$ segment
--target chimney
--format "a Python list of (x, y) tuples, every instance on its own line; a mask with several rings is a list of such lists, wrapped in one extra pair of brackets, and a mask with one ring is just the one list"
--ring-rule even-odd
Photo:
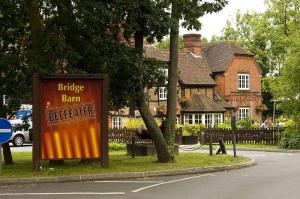
[(184, 50), (188, 51), (196, 55), (201, 55), (201, 39), (200, 41), (201, 35), (199, 34), (191, 33), (193, 34), (185, 34), (183, 35), (184, 45)]

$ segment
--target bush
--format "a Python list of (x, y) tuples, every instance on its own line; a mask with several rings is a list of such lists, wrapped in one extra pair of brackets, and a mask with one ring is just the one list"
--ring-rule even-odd
[(288, 149), (300, 149), (300, 132), (298, 132), (296, 127), (294, 125), (293, 127), (289, 127), (285, 130), (281, 139), (279, 143), (279, 147), (281, 148)]
[(121, 151), (126, 149), (126, 145), (122, 143), (114, 142), (110, 142), (109, 145), (109, 150), (116, 151)]
[(251, 125), (254, 124), (254, 120), (248, 117), (242, 120), (239, 120), (236, 122), (237, 126), (237, 128), (251, 128)]
[(257, 123), (253, 123), (255, 124), (251, 124), (250, 127), (251, 128), (255, 129), (260, 128), (260, 125)]
[[(140, 128), (144, 129), (146, 128), (144, 122), (142, 118), (128, 118), (130, 119), (125, 119), (122, 121), (122, 125), (124, 128), (128, 128), (133, 129)], [(161, 125), (161, 121), (159, 119), (155, 119), (156, 123), (160, 126)]]
[(183, 130), (183, 135), (186, 136), (191, 136), (198, 135), (198, 134), (202, 127), (203, 128), (206, 126), (202, 124), (187, 124), (182, 126)]
[(219, 123), (217, 126), (217, 128), (226, 129), (231, 129), (231, 119), (227, 117), (226, 116), (223, 123)]
[(219, 123), (217, 126), (217, 128), (224, 129), (231, 129), (231, 124), (225, 123)]

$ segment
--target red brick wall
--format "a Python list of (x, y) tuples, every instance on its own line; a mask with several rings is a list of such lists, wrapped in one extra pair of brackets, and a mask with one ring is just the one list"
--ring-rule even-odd
[(204, 94), (205, 95), (212, 99), (213, 99), (213, 88), (209, 87), (186, 87), (188, 88), (184, 88), (182, 89), (183, 95), (183, 96), (187, 98), (191, 98), (193, 94), (198, 93)]
[(225, 95), (225, 78), (224, 73), (219, 73), (215, 75), (214, 78), (215, 81), (217, 85), (215, 88), (215, 91), (222, 97), (226, 96)]
[[(261, 91), (261, 74), (259, 69), (256, 63), (255, 58), (251, 57), (239, 56), (235, 56), (230, 64), (227, 69), (225, 73), (218, 73), (214, 75), (214, 79), (217, 85), (215, 89), (218, 94), (223, 97), (230, 102), (230, 103), (238, 108), (248, 107), (250, 108), (251, 116), (254, 119), (260, 121), (261, 119), (261, 113), (256, 111), (256, 106), (262, 104)], [(241, 73), (250, 74), (249, 90), (244, 91), (238, 90), (238, 74)]]
[[(261, 75), (260, 70), (257, 65), (254, 57), (249, 57), (235, 56), (224, 74), (224, 81), (223, 85), (221, 80), (220, 85), (218, 91), (222, 91), (222, 86), (225, 85), (224, 88), (225, 88), (222, 94), (226, 96), (224, 97), (231, 102), (231, 103), (238, 108), (249, 107), (251, 114), (250, 112), (252, 118), (259, 121), (261, 120), (261, 113), (256, 111), (256, 106), (261, 104), (262, 100), (261, 95)], [(238, 90), (238, 74), (241, 73), (250, 74), (249, 90)]]
[(225, 73), (225, 85), (226, 83), (225, 90), (225, 95), (228, 95), (232, 93), (230, 92), (236, 92), (238, 91), (238, 87), (237, 80), (238, 73), (245, 73), (250, 75), (250, 90), (247, 92), (257, 92), (261, 93), (261, 75), (259, 70), (253, 57), (247, 57), (235, 56), (232, 62), (227, 69)]

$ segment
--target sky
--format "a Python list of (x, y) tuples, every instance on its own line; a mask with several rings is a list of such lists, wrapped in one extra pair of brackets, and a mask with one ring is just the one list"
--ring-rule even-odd
[(193, 33), (199, 33), (204, 37), (208, 38), (210, 40), (213, 35), (220, 35), (223, 28), (225, 27), (227, 19), (233, 18), (235, 17), (235, 13), (239, 10), (243, 13), (249, 11), (264, 12), (266, 8), (264, 4), (264, 0), (229, 0), (229, 2), (223, 10), (217, 13), (209, 14), (206, 15), (200, 19), (200, 20), (202, 24), (202, 29), (198, 32), (194, 30), (190, 31), (187, 30), (182, 28), (180, 30), (180, 34)]

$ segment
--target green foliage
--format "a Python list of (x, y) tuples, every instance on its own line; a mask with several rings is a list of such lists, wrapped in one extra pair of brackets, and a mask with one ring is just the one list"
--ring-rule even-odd
[(201, 128), (205, 128), (205, 125), (201, 124), (184, 124), (186, 125), (182, 125), (183, 131), (183, 135), (186, 136), (193, 136), (198, 135), (201, 129)]
[[(27, 19), (25, 13), (26, 10), (24, 1), (9, 0), (5, 0), (1, 1), (0, 10), (0, 72), (1, 76), (0, 81), (0, 117), (6, 118), (7, 114), (11, 114), (11, 113), (19, 108), (21, 102), (20, 99), (28, 98), (30, 94), (28, 81), (30, 74), (26, 66), (26, 54), (23, 49), (26, 48), (26, 42), (29, 36), (28, 33), (28, 26), (26, 23)], [(10, 100), (8, 104), (3, 106), (2, 97), (5, 95)]]
[(236, 122), (237, 128), (251, 128), (254, 123), (254, 120), (248, 117), (242, 120), (239, 120)]
[[(170, 37), (168, 37), (162, 40), (162, 41), (155, 44), (155, 47), (162, 49), (169, 49), (170, 47)], [(184, 48), (183, 35), (179, 35), (178, 42), (179, 44), (179, 48), (182, 49)]]
[(126, 145), (122, 143), (114, 142), (110, 142), (109, 145), (109, 150), (112, 151), (124, 151), (126, 149)]
[(145, 128), (145, 125), (142, 119), (140, 118), (128, 118), (130, 119), (126, 119), (122, 120), (122, 126), (125, 128)]
[[(139, 128), (146, 129), (145, 124), (142, 118), (128, 118), (130, 119), (126, 119), (122, 120), (122, 125), (124, 128), (128, 128), (133, 129)], [(156, 123), (159, 127), (161, 124), (161, 120), (156, 118), (155, 119)]]
[(279, 147), (281, 148), (288, 149), (300, 149), (300, 133), (295, 126), (290, 126), (285, 130), (281, 139), (279, 143)]
[(32, 152), (17, 152), (13, 153), (15, 164), (13, 165), (4, 165), (2, 174), (0, 179), (14, 178), (14, 179), (27, 177), (33, 178), (40, 177), (77, 175), (109, 173), (132, 172), (158, 171), (165, 170), (181, 169), (197, 167), (219, 166), (226, 165), (230, 165), (249, 161), (249, 159), (244, 157), (234, 157), (231, 155), (210, 156), (206, 153), (183, 153), (177, 156), (176, 157), (176, 161), (171, 163), (158, 163), (155, 156), (147, 156), (135, 158), (126, 155), (126, 151), (110, 151), (109, 162), (109, 166), (104, 169), (100, 167), (98, 161), (85, 164), (81, 164), (79, 160), (66, 160), (63, 165), (54, 166), (54, 170), (49, 171), (49, 166), (47, 163), (43, 165), (42, 171), (34, 172), (30, 169), (32, 166)]
[(300, 72), (300, 31), (294, 35), (293, 40), (289, 41), (291, 42), (289, 51), (287, 59), (285, 63), (282, 71), (282, 75), (278, 77), (274, 77), (271, 81), (271, 88), (273, 93), (278, 101), (282, 105), (284, 112), (295, 120), (296, 124), (296, 127), (299, 131), (300, 125), (300, 97), (299, 99), (300, 93), (300, 80), (299, 76)]
[[(166, 49), (166, 50), (170, 48), (170, 37), (168, 37), (164, 39), (160, 42), (155, 43), (155, 47), (162, 49)], [(183, 35), (179, 35), (178, 41), (179, 45), (179, 49), (183, 49), (184, 48), (184, 44)], [(202, 43), (206, 43), (208, 42), (207, 38), (203, 37), (202, 36), (201, 41)]]
[(225, 118), (223, 123), (218, 124), (217, 127), (218, 128), (227, 129), (231, 129), (231, 122), (230, 118)]
[[(271, 93), (270, 77), (266, 77), (266, 75), (271, 76), (278, 76), (285, 72), (286, 62), (288, 59), (292, 60), (288, 54), (291, 50), (291, 47), (298, 42), (299, 38), (300, 19), (299, 4), (300, 4), (299, 0), (266, 0), (267, 10), (263, 13), (249, 12), (242, 15), (240, 12), (236, 13), (236, 18), (232, 21), (228, 21), (226, 26), (223, 31), (223, 34), (220, 40), (233, 40), (238, 42), (243, 47), (247, 49), (254, 54), (258, 63), (262, 69), (264, 78), (262, 84), (262, 89), (263, 103), (267, 105), (268, 110), (264, 115), (272, 115), (272, 100), (276, 94), (273, 90)], [(298, 71), (295, 69), (292, 73), (296, 75)]]

